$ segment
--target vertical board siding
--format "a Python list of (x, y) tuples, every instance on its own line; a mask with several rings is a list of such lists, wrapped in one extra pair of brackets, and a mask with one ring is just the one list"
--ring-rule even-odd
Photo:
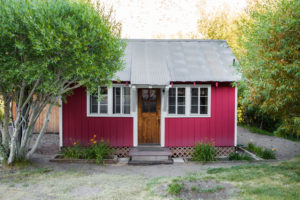
[(165, 146), (170, 147), (188, 146), (192, 146), (196, 143), (202, 141), (214, 141), (216, 146), (234, 146), (234, 127), (235, 105), (235, 88), (227, 85), (221, 85), (220, 83), (219, 87), (211, 87), (211, 117), (207, 117), (179, 118), (165, 118)]
[(133, 117), (87, 117), (87, 111), (86, 92), (84, 88), (77, 88), (71, 96), (67, 97), (67, 102), (63, 104), (63, 146), (68, 146), (72, 145), (75, 141), (80, 142), (84, 145), (87, 145), (95, 133), (97, 135), (96, 139), (99, 140), (103, 138), (109, 142), (112, 146), (133, 146)]

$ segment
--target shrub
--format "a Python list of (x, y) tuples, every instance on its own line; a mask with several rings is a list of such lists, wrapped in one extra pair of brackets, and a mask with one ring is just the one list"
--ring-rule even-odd
[(180, 182), (173, 182), (172, 184), (171, 182), (168, 186), (167, 192), (170, 194), (175, 195), (179, 195), (184, 188), (184, 183), (182, 182), (178, 183)]
[(192, 160), (195, 161), (203, 161), (201, 162), (214, 161), (215, 159), (215, 152), (216, 154), (215, 148), (213, 142), (203, 143), (205, 142), (200, 142), (194, 146), (194, 151), (192, 156)]
[(99, 141), (96, 140), (96, 136), (94, 134), (94, 138), (90, 139), (90, 143), (88, 147), (85, 147), (80, 144), (80, 142), (74, 142), (74, 145), (70, 147), (66, 147), (66, 148), (62, 150), (62, 153), (65, 158), (85, 159), (89, 160), (90, 159), (95, 159), (99, 165), (101, 161), (104, 165), (104, 159), (106, 158), (113, 153), (113, 151), (108, 142), (107, 142), (102, 139)]
[(228, 157), (229, 160), (246, 160), (250, 161), (253, 160), (252, 157), (247, 154), (241, 154), (234, 152), (235, 153), (230, 153)]
[(259, 147), (252, 143), (248, 143), (248, 147), (247, 145), (246, 149), (254, 153), (260, 157), (264, 159), (274, 159), (276, 158), (275, 153), (275, 149), (269, 150), (271, 149), (267, 149), (260, 147)]

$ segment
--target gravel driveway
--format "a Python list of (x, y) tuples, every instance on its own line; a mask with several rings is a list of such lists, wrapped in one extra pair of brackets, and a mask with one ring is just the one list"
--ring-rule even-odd
[(281, 138), (273, 136), (270, 136), (258, 134), (253, 133), (248, 130), (241, 127), (238, 127), (238, 144), (246, 145), (250, 142), (254, 143), (258, 146), (268, 148), (270, 149), (275, 148), (276, 152), (276, 155), (277, 159), (283, 160), (287, 160), (292, 158), (297, 155), (300, 155), (300, 142), (296, 142)]

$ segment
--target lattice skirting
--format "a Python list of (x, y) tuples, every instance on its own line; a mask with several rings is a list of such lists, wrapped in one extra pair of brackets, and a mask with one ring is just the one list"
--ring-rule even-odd
[(130, 151), (132, 147), (113, 147), (114, 151), (115, 151), (115, 155), (116, 155), (120, 158), (129, 157), (129, 151)]
[[(191, 158), (193, 151), (193, 147), (171, 147), (169, 148), (173, 154), (172, 157), (178, 157)], [(132, 147), (113, 147), (114, 150), (116, 155), (120, 158), (127, 157), (129, 157), (129, 151), (130, 151)], [(235, 147), (215, 147), (217, 155), (218, 156), (228, 156), (228, 154), (235, 151)]]
[[(178, 157), (191, 158), (193, 153), (193, 147), (170, 147), (170, 149), (173, 155), (171, 156), (174, 157)], [(228, 156), (228, 154), (233, 152), (235, 151), (235, 147), (215, 147), (216, 151), (216, 156)]]

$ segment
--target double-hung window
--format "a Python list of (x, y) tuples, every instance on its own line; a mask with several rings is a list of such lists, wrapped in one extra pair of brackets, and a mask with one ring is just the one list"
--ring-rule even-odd
[(179, 88), (175, 87), (177, 88), (170, 88), (169, 91), (169, 98), (168, 103), (169, 107), (168, 110), (169, 114), (185, 114), (185, 88)]
[[(93, 114), (107, 114), (108, 112), (108, 92), (107, 87), (101, 87), (97, 89), (99, 90), (98, 91), (96, 95), (90, 95), (90, 113)], [(100, 101), (98, 101), (98, 100), (101, 94), (101, 98)]]
[(189, 117), (209, 117), (210, 115), (210, 86), (206, 85), (193, 86), (191, 85), (186, 85), (185, 87), (181, 86), (180, 86), (169, 88), (168, 97), (168, 114), (171, 116), (172, 115), (176, 116), (177, 115)]
[(207, 87), (197, 87), (195, 88), (191, 88), (191, 111), (190, 109), (191, 114), (208, 114), (208, 105), (209, 107), (208, 98), (209, 93)]
[(130, 114), (130, 88), (128, 87), (113, 87), (113, 114)]
[(131, 100), (130, 87), (120, 86), (115, 86), (113, 87), (108, 89), (107, 87), (100, 87), (98, 90), (97, 94), (93, 95), (89, 94), (88, 97), (88, 114), (90, 114), (94, 116), (100, 115), (119, 115), (126, 114), (124, 115), (130, 114), (130, 105)]

